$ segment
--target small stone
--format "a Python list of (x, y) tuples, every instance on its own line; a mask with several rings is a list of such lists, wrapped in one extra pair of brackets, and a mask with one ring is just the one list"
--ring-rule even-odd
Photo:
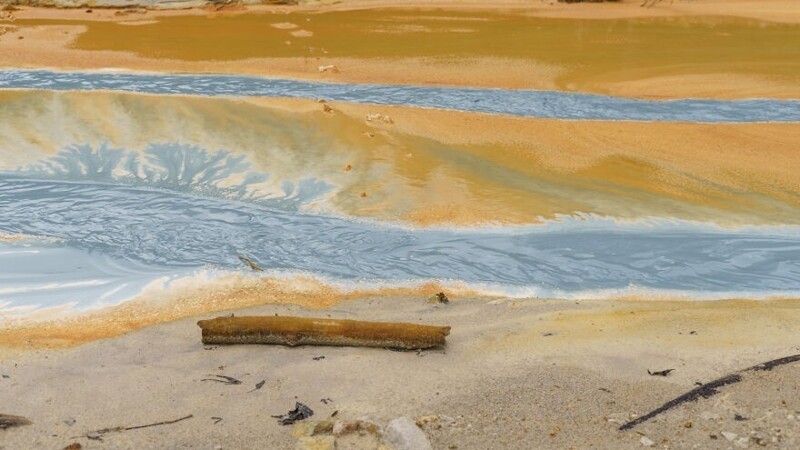
[[(423, 426), (429, 425), (433, 428), (437, 429), (441, 427), (440, 419), (438, 415), (431, 415), (427, 416), (423, 416), (419, 417), (415, 420), (416, 425), (420, 427), (425, 427)], [(429, 298), (429, 302), (434, 302), (434, 301), (438, 302), (438, 298), (437, 300), (435, 295)]]
[(393, 120), (390, 116), (378, 113), (371, 113), (373, 114), (368, 114), (365, 116), (365, 120), (369, 122), (378, 121), (388, 124), (393, 124)]
[(407, 417), (402, 417), (393, 420), (388, 424), (384, 438), (385, 442), (390, 445), (396, 450), (432, 450), (432, 446), (424, 432), (419, 428), (413, 420)]
[(64, 420), (63, 419), (63, 423), (69, 426), (71, 426), (75, 424), (76, 423), (76, 419), (74, 418), (68, 418)]
[(737, 434), (732, 432), (722, 431), (720, 434), (727, 440), (731, 442), (733, 442), (738, 436)]
[(339, 72), (338, 68), (334, 65), (320, 65), (318, 69), (320, 73), (322, 73), (330, 71), (335, 73)]
[(651, 447), (655, 445), (655, 442), (647, 437), (646, 436), (642, 436), (640, 439), (641, 446), (642, 445), (646, 447)]
[(736, 446), (740, 448), (747, 448), (749, 445), (749, 438), (747, 437), (740, 437), (734, 442), (735, 446)]
[(295, 447), (296, 450), (334, 450), (336, 447), (335, 442), (335, 438), (331, 436), (305, 436), (300, 438)]
[(693, 425), (692, 421), (688, 421), (684, 423), (684, 427), (688, 429), (693, 427)]
[(75, 442), (64, 447), (63, 450), (80, 450), (82, 449), (82, 445), (79, 443)]

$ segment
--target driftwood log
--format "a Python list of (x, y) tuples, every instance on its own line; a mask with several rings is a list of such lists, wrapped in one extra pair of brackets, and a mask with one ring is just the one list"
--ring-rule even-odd
[(450, 331), (450, 326), (429, 326), (416, 324), (372, 322), (338, 319), (262, 316), (220, 317), (209, 320), (202, 320), (197, 323), (202, 330), (202, 343), (220, 345), (235, 344), (275, 344), (292, 346), (303, 345), (356, 346), (399, 348), (411, 350), (443, 346)]

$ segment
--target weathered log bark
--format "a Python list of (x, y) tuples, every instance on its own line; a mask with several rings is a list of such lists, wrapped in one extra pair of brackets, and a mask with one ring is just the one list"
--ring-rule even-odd
[(230, 344), (275, 344), (292, 346), (303, 345), (359, 346), (396, 348), (403, 349), (419, 349), (443, 346), (450, 331), (450, 326), (431, 326), (403, 323), (366, 322), (353, 320), (266, 316), (220, 317), (209, 320), (202, 320), (197, 323), (202, 330), (202, 343), (207, 344), (225, 345)]

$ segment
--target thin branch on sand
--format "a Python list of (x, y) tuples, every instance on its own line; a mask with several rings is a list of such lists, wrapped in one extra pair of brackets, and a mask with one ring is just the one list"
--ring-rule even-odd
[(87, 433), (86, 435), (76, 437), (85, 437), (94, 440), (102, 440), (103, 435), (110, 433), (134, 430), (157, 426), (173, 424), (192, 418), (194, 415), (188, 415), (177, 419), (168, 421), (164, 421), (143, 425), (127, 427), (123, 426), (103, 429)]
[(624, 431), (632, 428), (682, 404), (691, 401), (695, 401), (701, 398), (708, 398), (719, 393), (719, 388), (742, 381), (743, 375), (749, 372), (764, 371), (771, 370), (776, 367), (800, 361), (800, 354), (798, 354), (773, 360), (749, 367), (734, 373), (704, 384), (668, 402), (647, 414), (626, 423), (619, 427), (619, 430)]

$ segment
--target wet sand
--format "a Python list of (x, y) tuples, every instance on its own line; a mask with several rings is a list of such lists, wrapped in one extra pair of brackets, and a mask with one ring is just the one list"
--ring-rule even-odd
[[(655, 99), (689, 97), (740, 98), (798, 98), (800, 70), (793, 48), (787, 44), (798, 32), (792, 13), (782, 15), (782, 23), (758, 15), (749, 3), (714, 3), (716, 9), (703, 2), (692, 2), (679, 7), (635, 8), (640, 14), (614, 13), (591, 15), (605, 20), (587, 18), (586, 10), (631, 11), (634, 5), (581, 5), (576, 8), (558, 5), (552, 11), (540, 4), (525, 10), (516, 4), (488, 11), (479, 5), (380, 9), (376, 8), (271, 8), (210, 14), (206, 11), (174, 12), (151, 12), (120, 17), (101, 11), (105, 18), (88, 14), (19, 11), (0, 39), (1, 65), (16, 67), (45, 67), (65, 69), (98, 69), (111, 67), (138, 70), (176, 72), (228, 72), (344, 82), (524, 88), (588, 92)], [(319, 66), (336, 65), (337, 71), (319, 72)], [(696, 13), (687, 5), (704, 4)], [(774, 10), (788, 9), (779, 1)], [(210, 26), (217, 30), (213, 35), (205, 32)]]
[[(262, 193), (283, 196), (282, 182), (316, 177), (335, 187), (332, 192), (306, 206), (311, 211), (340, 214), (418, 226), (475, 226), (483, 224), (521, 225), (585, 213), (622, 219), (672, 218), (716, 223), (721, 226), (800, 224), (800, 187), (795, 176), (800, 166), (794, 155), (800, 135), (798, 124), (716, 124), (560, 121), (413, 108), (327, 103), (334, 111), (325, 113), (323, 105), (312, 100), (260, 99), (241, 100), (94, 92), (7, 91), (0, 93), (0, 144), (4, 171), (41, 161), (72, 145), (107, 146), (140, 152), (152, 143), (180, 143), (214, 151), (223, 149), (246, 156), (256, 171), (273, 174)], [(364, 120), (371, 113), (389, 115), (393, 123)]]
[[(673, 301), (591, 301), (480, 299), (454, 296), (450, 305), (433, 305), (418, 296), (365, 296), (338, 303), (324, 311), (289, 305), (269, 305), (224, 311), (241, 315), (249, 314), (319, 316), (452, 325), (446, 351), (398, 353), (380, 349), (258, 346), (203, 347), (196, 321), (218, 315), (206, 314), (67, 349), (1, 350), (0, 402), (6, 406), (3, 412), (28, 417), (34, 424), (1, 432), (6, 448), (61, 447), (76, 441), (88, 448), (137, 448), (164, 445), (216, 448), (294, 447), (302, 430), (279, 426), (270, 415), (286, 413), (299, 400), (316, 411), (311, 420), (324, 420), (337, 411), (335, 420), (351, 420), (367, 416), (382, 426), (395, 417), (450, 416), (424, 429), (435, 448), (641, 448), (642, 436), (670, 448), (725, 448), (762, 441), (770, 448), (795, 448), (798, 444), (800, 367), (797, 363), (746, 376), (742, 382), (720, 388), (719, 395), (683, 405), (628, 432), (617, 431), (620, 424), (694, 388), (697, 381), (706, 382), (754, 364), (800, 352), (800, 342), (793, 326), (800, 320), (798, 300), (693, 302)], [(102, 428), (141, 425), (180, 418), (191, 414), (195, 417), (175, 424), (104, 434), (102, 443), (82, 436)], [(338, 438), (338, 448), (377, 448), (374, 436), (356, 434)], [(231, 386), (202, 380), (218, 374), (234, 377), (243, 383)], [(669, 377), (649, 377), (647, 370), (676, 369)], [(738, 434), (730, 442), (721, 432)], [(264, 379), (263, 389), (254, 389)]]

